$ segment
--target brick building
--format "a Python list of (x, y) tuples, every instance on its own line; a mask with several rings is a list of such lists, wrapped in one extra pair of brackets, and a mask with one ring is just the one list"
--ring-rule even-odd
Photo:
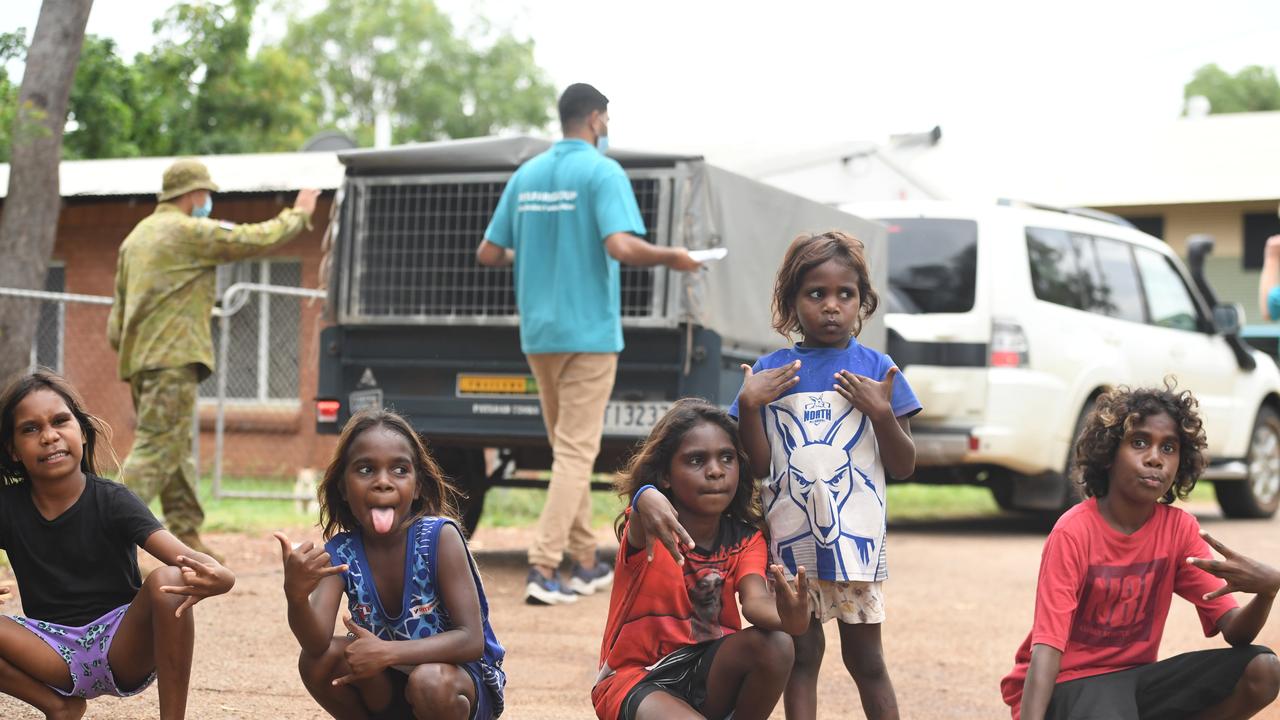
[[(332, 448), (333, 437), (315, 435), (313, 403), (317, 366), (317, 340), (324, 307), (319, 300), (252, 295), (232, 318), (227, 381), (225, 475), (293, 477), (299, 467), (323, 467)], [(63, 203), (46, 290), (111, 297), (119, 245), (136, 223), (153, 211), (162, 174), (173, 158), (136, 159), (64, 162), (59, 170)], [(333, 153), (292, 153), (282, 154), (203, 157), (221, 191), (214, 196), (213, 218), (240, 223), (267, 220), (291, 203), (298, 187), (322, 188), (312, 229), (260, 258), (219, 269), (219, 288), (240, 281), (318, 288), (322, 240), (343, 168)], [(105, 336), (108, 307), (100, 305), (42, 302), (40, 325), (31, 359), (61, 372), (84, 394), (89, 410), (106, 420), (113, 430), (112, 448), (122, 460), (131, 446), (135, 421), (128, 385), (117, 378), (117, 359)], [(213, 466), (216, 383), (212, 377), (201, 385), (199, 454), (201, 474), (207, 475)], [(0, 194), (8, 187), (8, 165), (0, 165)]]

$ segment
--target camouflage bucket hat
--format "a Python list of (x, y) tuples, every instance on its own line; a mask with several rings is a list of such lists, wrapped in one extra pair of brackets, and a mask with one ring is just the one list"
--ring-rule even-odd
[(216, 192), (219, 188), (212, 180), (206, 165), (194, 159), (179, 159), (166, 169), (163, 176), (162, 189), (158, 196), (158, 201), (162, 202), (175, 198), (192, 191), (201, 189)]

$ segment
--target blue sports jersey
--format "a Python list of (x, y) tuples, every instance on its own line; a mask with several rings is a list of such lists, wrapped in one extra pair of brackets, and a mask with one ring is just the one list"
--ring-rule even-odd
[[(441, 528), (447, 524), (457, 527), (451, 519), (427, 516), (416, 520), (407, 534), (403, 593), (398, 617), (389, 617), (379, 597), (360, 532), (341, 532), (325, 544), (333, 565), (348, 564), (348, 570), (342, 573), (351, 616), (354, 622), (384, 640), (409, 640), (429, 637), (452, 628), (449, 613), (435, 581), (437, 570), (437, 552)], [(502, 712), (506, 678), (502, 666), (505, 651), (490, 627), (487, 599), (476, 566), (467, 551), (479, 599), (485, 639), (483, 656), (479, 662), (471, 664), (493, 700), (494, 717)]]
[[(880, 381), (894, 364), (888, 356), (851, 340), (846, 348), (787, 347), (760, 358), (753, 366), (754, 374), (800, 360), (799, 383), (760, 411), (771, 452), (770, 473), (762, 492), (772, 557), (784, 567), (791, 578), (802, 565), (810, 577), (832, 581), (881, 581), (887, 578), (885, 473), (871, 422), (834, 389), (835, 373), (844, 370)], [(892, 404), (895, 417), (910, 417), (922, 407), (901, 372), (895, 377)], [(738, 418), (737, 397), (728, 412)]]
[(619, 352), (623, 347), (620, 304), (620, 265), (605, 249), (604, 238), (620, 231), (644, 236), (646, 230), (629, 180), (620, 165), (581, 139), (565, 139), (521, 166), (507, 183), (484, 237), (499, 246), (516, 250), (514, 272), (522, 349), (525, 354), (572, 352)]

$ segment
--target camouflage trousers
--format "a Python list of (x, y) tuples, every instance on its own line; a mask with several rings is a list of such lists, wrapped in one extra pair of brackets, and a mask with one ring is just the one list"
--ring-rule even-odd
[(192, 422), (197, 393), (198, 379), (196, 366), (138, 371), (130, 380), (133, 402), (137, 416), (137, 426), (133, 446), (122, 468), (122, 481), (147, 504), (159, 494), (164, 517), (170, 531), (178, 536), (198, 532), (204, 520), (204, 512), (196, 495), (194, 462), (192, 456)]

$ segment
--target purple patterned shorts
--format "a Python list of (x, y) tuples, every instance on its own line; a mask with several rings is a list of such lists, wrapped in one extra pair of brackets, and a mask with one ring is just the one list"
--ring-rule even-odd
[(123, 692), (118, 688), (108, 664), (108, 652), (115, 633), (129, 605), (125, 604), (83, 627), (70, 627), (14, 615), (8, 617), (40, 638), (56, 651), (68, 665), (73, 682), (70, 692), (50, 686), (61, 695), (90, 699), (103, 695), (126, 697), (143, 692), (155, 679), (154, 671), (139, 687)]

